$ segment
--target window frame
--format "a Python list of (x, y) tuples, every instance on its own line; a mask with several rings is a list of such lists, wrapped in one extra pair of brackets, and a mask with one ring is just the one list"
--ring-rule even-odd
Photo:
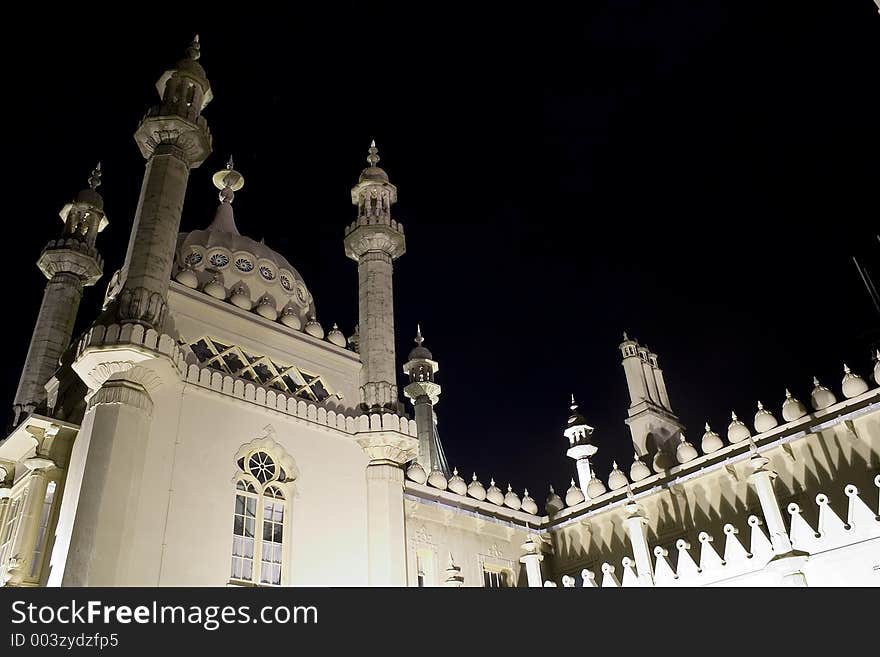
[[(291, 502), (293, 495), (293, 481), (289, 479), (290, 475), (282, 464), (282, 460), (273, 450), (260, 446), (248, 451), (239, 461), (243, 459), (244, 469), (236, 462), (237, 473), (234, 479), (233, 494), (233, 527), (230, 533), (232, 540), (229, 551), (228, 585), (235, 586), (271, 587), (286, 586), (289, 578), (289, 567)], [(250, 579), (233, 576), (235, 560), (248, 558), (241, 555), (235, 555), (235, 540), (243, 535), (236, 534), (235, 521), (238, 514), (238, 496), (255, 500), (254, 531)], [(280, 503), (282, 514), (280, 523), (270, 520), (274, 524), (280, 524), (281, 537), (280, 546), (280, 561), (264, 562), (279, 565), (278, 583), (262, 581), (263, 577), (266, 511), (266, 503), (272, 504), (273, 509)], [(263, 483), (248, 471), (249, 460), (259, 452), (264, 452), (273, 460), (275, 467), (274, 476)], [(240, 483), (250, 487), (252, 491), (239, 489)]]

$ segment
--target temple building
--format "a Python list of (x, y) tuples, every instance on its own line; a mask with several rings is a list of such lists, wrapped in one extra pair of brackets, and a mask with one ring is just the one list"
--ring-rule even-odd
[[(216, 190), (192, 190), (196, 194), (219, 193), (216, 212), (188, 234), (179, 232), (189, 176), (212, 153), (212, 137), (203, 113), (214, 97), (196, 38), (180, 61), (158, 79), (159, 103), (147, 111), (134, 136), (146, 166), (123, 268), (109, 276), (103, 305), (81, 335), (73, 334), (83, 290), (103, 278), (100, 232), (108, 225), (98, 164), (84, 189), (60, 210), (61, 234), (49, 240), (37, 263), (47, 282), (13, 405), (13, 427), (0, 444), (0, 586), (322, 586), (579, 587), (740, 585), (880, 585), (880, 352), (871, 371), (842, 370), (840, 382), (819, 382), (731, 414), (731, 424), (686, 437), (656, 354), (625, 334), (618, 348), (632, 404), (620, 415), (632, 434), (633, 460), (599, 473), (592, 460), (604, 443), (571, 397), (569, 421), (559, 429), (559, 459), (571, 459), (572, 480), (547, 496), (450, 468), (439, 437), (436, 408), (442, 398), (439, 364), (419, 326), (405, 361), (394, 352), (393, 263), (407, 252), (404, 226), (392, 217), (397, 194), (374, 142), (350, 195), (355, 219), (340, 223), (344, 253), (356, 263), (359, 324), (348, 331), (319, 322), (318, 303), (295, 266), (265, 243), (240, 234), (235, 217), (235, 194), (246, 193), (245, 177), (231, 160), (212, 177)], [(402, 370), (408, 383), (399, 391), (396, 378)]]

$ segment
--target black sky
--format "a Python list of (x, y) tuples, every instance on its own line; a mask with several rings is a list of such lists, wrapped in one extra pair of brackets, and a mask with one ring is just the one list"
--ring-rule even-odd
[(777, 412), (786, 386), (806, 401), (814, 374), (839, 392), (843, 361), (866, 375), (879, 322), (850, 258), (857, 253), (880, 283), (878, 232), (880, 173), (880, 16), (872, 0), (787, 3), (605, 0), (576, 13), (550, 5), (475, 14), (473, 7), (414, 11), (341, 3), (322, 12), (252, 6), (222, 9), (200, 19), (99, 14), (21, 18), (7, 25), (5, 189), (8, 309), (14, 314), (9, 365), (0, 390), (10, 407), (45, 282), (33, 264), (44, 244), (62, 229), (56, 212), (83, 186), (96, 159), (105, 165), (103, 192), (111, 227), (99, 237), (106, 275), (82, 302), (80, 325), (94, 318), (109, 276), (122, 264), (144, 165), (131, 136), (146, 109), (157, 101), (153, 82), (182, 55), (193, 33), (201, 33), (203, 60), (216, 97), (204, 112), (214, 135), (214, 154), (191, 177), (181, 230), (206, 227), (217, 201), (210, 177), (232, 155), (248, 183), (235, 200), (239, 230), (283, 253), (305, 278), (325, 327), (335, 321), (349, 334), (357, 314), (356, 267), (342, 252), (343, 228), (355, 215), (348, 196), (373, 137), (400, 198), (395, 215), (406, 227), (408, 252), (395, 266), (395, 295), (399, 361), (409, 349), (417, 320), (441, 368), (440, 430), (450, 464), (544, 499), (549, 481), (563, 491), (574, 471), (561, 432), (571, 391), (596, 429), (599, 474), (607, 476), (611, 457), (631, 461), (626, 388), (617, 348), (623, 329), (659, 353), (673, 405), (696, 444), (707, 419), (723, 434), (732, 408), (750, 419), (758, 398)]

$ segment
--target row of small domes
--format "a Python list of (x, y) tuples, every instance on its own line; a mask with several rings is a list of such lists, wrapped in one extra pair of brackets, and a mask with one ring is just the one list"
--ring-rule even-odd
[[(274, 302), (268, 295), (264, 295), (255, 304), (246, 290), (241, 285), (234, 287), (227, 295), (227, 289), (214, 277), (202, 288), (203, 292), (217, 299), (226, 300), (240, 308), (252, 311), (267, 319), (280, 322), (289, 328), (296, 330), (302, 330), (306, 333), (319, 339), (325, 339), (325, 331), (319, 322), (313, 317), (303, 326), (297, 310), (289, 304), (279, 313), (276, 308)], [(178, 282), (193, 289), (198, 289), (198, 279), (191, 269), (182, 269), (175, 278)], [(326, 333), (326, 339), (333, 344), (345, 348), (349, 342), (334, 322), (332, 329)]]
[[(605, 494), (607, 489), (594, 473), (583, 492), (572, 479), (564, 500), (551, 488), (545, 507), (549, 514), (556, 513), (566, 506), (575, 506), (588, 499), (595, 499)], [(630, 480), (639, 481), (652, 475), (651, 469), (636, 454), (628, 478), (615, 461), (608, 479), (608, 489), (618, 490), (627, 486)], [(856, 397), (868, 391), (869, 387), (863, 378), (844, 365), (844, 377), (842, 381), (842, 393), (847, 398)], [(835, 394), (814, 377), (810, 399), (812, 407), (818, 411), (829, 407), (837, 402)], [(787, 422), (792, 422), (807, 415), (808, 409), (786, 389), (786, 398), (782, 405), (782, 417)], [(753, 424), (756, 432), (760, 434), (779, 426), (775, 417), (759, 400)], [(751, 438), (750, 429), (734, 413), (726, 435), (731, 445)], [(706, 423), (701, 445), (704, 454), (715, 452), (724, 446), (721, 437)], [(700, 455), (682, 433), (676, 452), (676, 460), (682, 464), (695, 459)], [(880, 385), (880, 352), (878, 352), (873, 374), (876, 382)]]
[(475, 472), (469, 485), (458, 473), (457, 468), (453, 470), (452, 476), (447, 480), (443, 472), (436, 468), (427, 474), (424, 469), (417, 461), (413, 461), (406, 472), (407, 478), (419, 484), (425, 484), (441, 490), (448, 490), (458, 495), (471, 497), (479, 501), (487, 501), (498, 506), (505, 506), (513, 510), (520, 510), (533, 515), (538, 514), (538, 507), (534, 499), (530, 497), (528, 490), (524, 490), (522, 499), (512, 490), (512, 486), (508, 485), (506, 495), (495, 484), (494, 478), (490, 479), (490, 487), (487, 489), (479, 482)]

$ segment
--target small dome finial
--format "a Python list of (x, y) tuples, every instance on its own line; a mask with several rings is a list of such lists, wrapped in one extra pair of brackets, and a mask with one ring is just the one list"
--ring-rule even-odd
[(94, 191), (101, 183), (101, 174), (102, 176), (101, 164), (99, 161), (96, 166), (93, 170), (89, 179), (88, 178), (89, 187)]
[(200, 57), (200, 45), (199, 36), (200, 35), (196, 34), (187, 50), (187, 55), (190, 59), (194, 60), (198, 60)]
[(375, 140), (372, 140), (367, 159), (368, 164), (372, 167), (376, 166), (380, 159), (376, 145)]

